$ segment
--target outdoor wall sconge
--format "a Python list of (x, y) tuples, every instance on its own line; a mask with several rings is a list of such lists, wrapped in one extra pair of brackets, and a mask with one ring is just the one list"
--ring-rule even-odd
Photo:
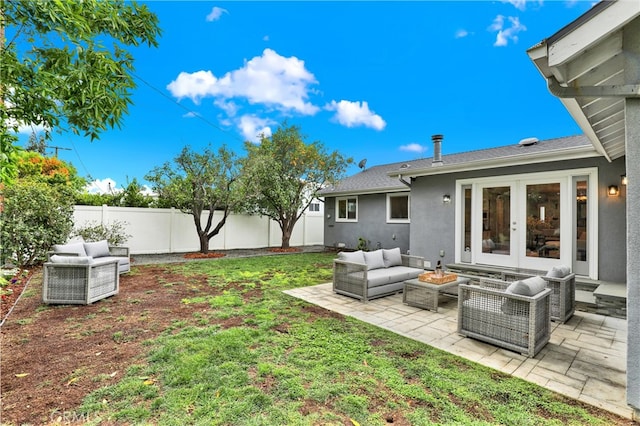
[(619, 194), (619, 189), (617, 185), (610, 185), (608, 188), (607, 195), (610, 196), (618, 196)]
[(625, 186), (627, 185), (627, 179), (626, 175), (621, 175), (621, 184)]
[(449, 203), (451, 202), (451, 198), (449, 194), (445, 194), (444, 196), (443, 194), (443, 203)]

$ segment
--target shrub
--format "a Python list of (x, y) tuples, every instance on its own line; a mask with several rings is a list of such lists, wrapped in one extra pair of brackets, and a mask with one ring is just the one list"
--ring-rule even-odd
[(73, 236), (81, 236), (86, 242), (94, 241), (107, 240), (109, 244), (115, 246), (122, 245), (132, 236), (125, 231), (126, 222), (114, 221), (106, 225), (95, 222), (87, 222), (84, 226), (76, 228), (73, 233)]
[(47, 252), (53, 244), (64, 242), (67, 238), (73, 226), (73, 197), (69, 188), (62, 186), (53, 187), (42, 182), (19, 179), (9, 186), (2, 189), (3, 210), (1, 215), (0, 234), (2, 243), (1, 252), (2, 262), (11, 259), (19, 267), (31, 266), (43, 260)]

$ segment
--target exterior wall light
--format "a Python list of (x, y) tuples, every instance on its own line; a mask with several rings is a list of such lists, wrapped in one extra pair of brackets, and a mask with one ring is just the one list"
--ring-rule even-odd
[(449, 203), (451, 202), (451, 198), (449, 194), (445, 194), (444, 196), (443, 194), (443, 203)]
[(607, 194), (609, 196), (618, 196), (619, 194), (619, 189), (617, 185), (611, 185), (608, 187)]
[(621, 184), (625, 186), (626, 186), (628, 181), (627, 180), (626, 174), (622, 175), (621, 176)]

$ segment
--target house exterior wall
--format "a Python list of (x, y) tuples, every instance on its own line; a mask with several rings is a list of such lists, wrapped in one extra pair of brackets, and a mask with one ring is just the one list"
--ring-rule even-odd
[[(424, 176), (413, 179), (411, 201), (412, 227), (410, 235), (410, 249), (412, 254), (422, 256), (433, 265), (440, 259), (444, 264), (455, 262), (455, 182), (459, 179), (467, 179), (594, 167), (598, 167), (598, 203), (599, 279), (616, 282), (626, 282), (626, 227), (625, 223), (626, 189), (620, 185), (620, 176), (625, 173), (625, 159), (621, 158), (610, 163), (603, 158), (593, 158), (542, 164), (536, 164), (498, 169), (481, 170), (445, 175)], [(607, 187), (613, 184), (618, 185), (621, 190), (620, 197), (607, 197)], [(444, 194), (451, 194), (451, 203), (445, 204), (442, 200)]]
[[(358, 245), (358, 240), (361, 236), (367, 240), (369, 249), (399, 247), (404, 254), (409, 250), (409, 239), (410, 223), (387, 223), (386, 216), (386, 194), (381, 194), (358, 195), (358, 214), (357, 222), (342, 222), (336, 221), (336, 197), (325, 196), (324, 243), (326, 247), (338, 247), (341, 242), (349, 249), (355, 249)], [(413, 215), (413, 209), (410, 214)]]

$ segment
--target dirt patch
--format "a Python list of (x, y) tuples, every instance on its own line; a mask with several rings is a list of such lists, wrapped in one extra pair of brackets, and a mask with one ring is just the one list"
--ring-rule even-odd
[[(46, 424), (73, 412), (87, 394), (99, 388), (119, 381), (131, 365), (145, 362), (143, 356), (148, 350), (142, 342), (156, 337), (169, 328), (175, 320), (196, 324), (198, 312), (208, 311), (208, 305), (184, 304), (182, 300), (189, 297), (221, 294), (222, 289), (208, 285), (206, 276), (183, 277), (171, 274), (163, 267), (150, 265), (138, 267), (135, 274), (121, 276), (120, 294), (89, 305), (44, 305), (41, 301), (42, 276), (40, 271), (36, 272), (28, 286), (26, 295), (22, 297), (1, 328), (1, 366), (2, 424)], [(233, 322), (221, 324), (224, 328), (236, 326)]]

